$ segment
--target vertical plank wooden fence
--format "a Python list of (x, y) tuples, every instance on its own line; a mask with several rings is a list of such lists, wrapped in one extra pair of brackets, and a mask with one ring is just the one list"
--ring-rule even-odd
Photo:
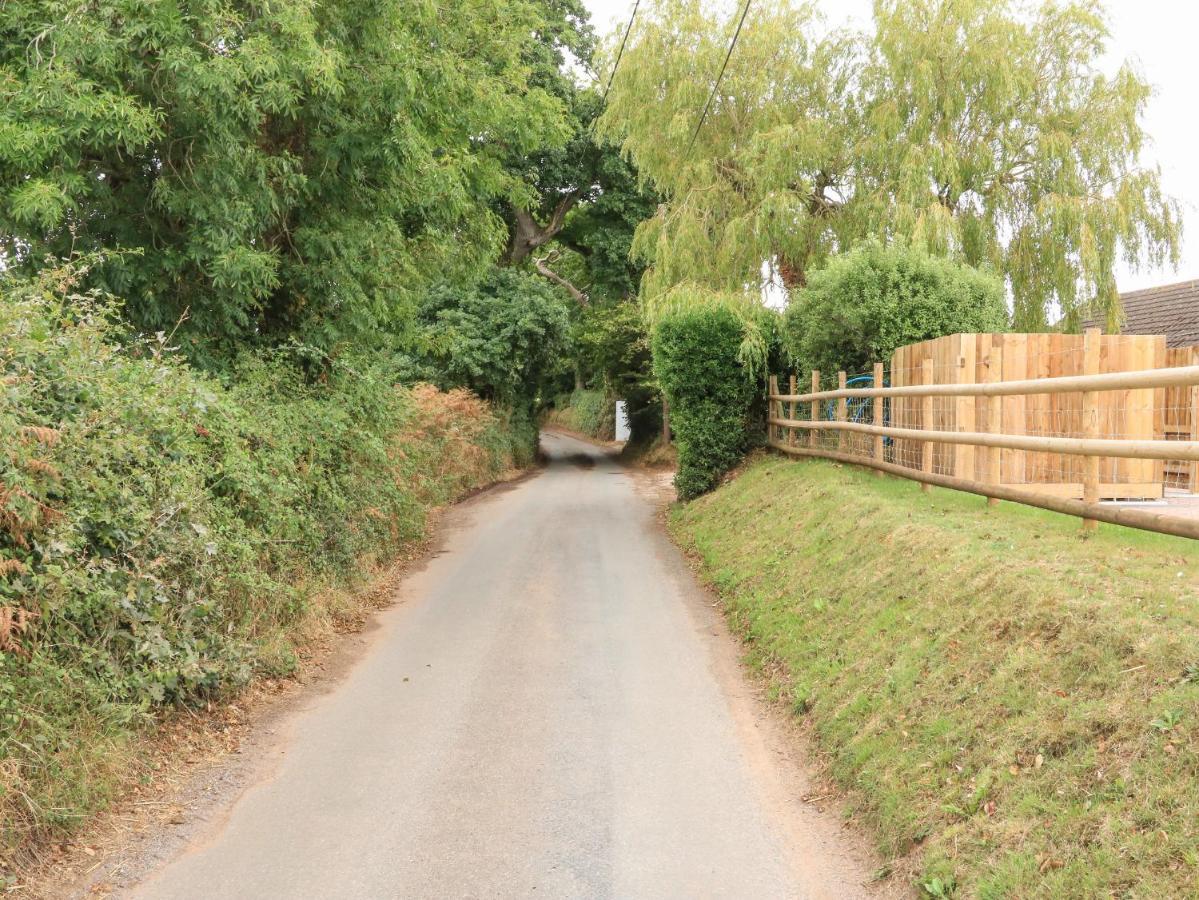
[[(872, 375), (852, 378), (839, 371), (837, 390), (820, 391), (820, 374), (813, 372), (810, 393), (795, 394), (796, 378), (789, 379), (790, 394), (778, 394), (778, 378), (770, 378), (770, 444), (786, 452), (855, 462), (931, 485), (954, 487), (987, 496), (991, 502), (1007, 499), (1082, 516), (1089, 526), (1106, 521), (1199, 538), (1199, 520), (1101, 503), (1102, 499), (1159, 500), (1170, 477), (1195, 489), (1199, 472), (1199, 347), (1167, 354), (1163, 338), (1155, 336), (1104, 336), (1096, 329), (1082, 335), (960, 334), (899, 348), (891, 359), (888, 385), (884, 363), (875, 363)], [(837, 433), (831, 443), (821, 437), (829, 431)], [(871, 387), (846, 387), (870, 380)]]

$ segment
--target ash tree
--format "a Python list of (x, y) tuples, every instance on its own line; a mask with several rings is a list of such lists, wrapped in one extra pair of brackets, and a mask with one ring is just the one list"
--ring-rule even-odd
[(403, 333), (418, 297), (433, 283), (474, 277), (498, 255), (508, 234), (496, 206), (524, 189), (506, 164), (513, 156), (568, 140), (562, 100), (530, 79), (529, 46), (545, 23), (544, 5), (524, 0), (478, 0), (449, 4), (420, 0), (308, 0), (151, 3), (99, 0), (86, 6), (60, 0), (10, 0), (0, 18), (0, 237), (7, 263), (38, 267), (44, 258), (94, 249), (111, 253), (94, 277), (98, 286), (127, 298), (126, 315), (139, 330), (168, 330), (187, 312), (179, 334), (196, 359), (233, 345), (296, 338), (332, 352), (344, 343), (368, 341), (379, 332)]
[(599, 127), (667, 200), (638, 233), (634, 249), (652, 264), (643, 287), (653, 294), (691, 280), (721, 290), (756, 282), (765, 259), (789, 289), (803, 287), (812, 268), (867, 237), (907, 242), (1000, 273), (1014, 301), (1016, 328), (1040, 329), (1059, 311), (1074, 326), (1084, 312), (1099, 311), (1114, 325), (1120, 313), (1113, 271), (1120, 258), (1131, 264), (1176, 262), (1180, 230), (1178, 205), (1163, 193), (1158, 170), (1142, 162), (1148, 139), (1140, 123), (1151, 88), (1129, 65), (1107, 75), (1100, 66), (1108, 35), (1100, 5), (1086, 0), (1029, 6), (1006, 0), (877, 0), (871, 32), (828, 31), (808, 4), (784, 2), (753, 5), (705, 124), (687, 152), (712, 81), (728, 48), (735, 21), (719, 18), (703, 0), (657, 0), (639, 17)]

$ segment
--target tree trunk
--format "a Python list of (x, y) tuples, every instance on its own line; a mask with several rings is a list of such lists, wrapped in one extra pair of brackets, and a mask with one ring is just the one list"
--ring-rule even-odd
[(544, 225), (538, 222), (529, 211), (516, 208), (512, 210), (512, 217), (509, 223), (510, 232), (509, 243), (504, 261), (506, 265), (515, 265), (520, 263), (534, 250), (552, 240), (564, 227), (567, 214), (578, 202), (578, 194), (573, 192), (562, 197), (552, 212), (549, 221)]
[(662, 396), (662, 431), (661, 436), (663, 445), (669, 445), (671, 441), (670, 412), (669, 401), (664, 393)]

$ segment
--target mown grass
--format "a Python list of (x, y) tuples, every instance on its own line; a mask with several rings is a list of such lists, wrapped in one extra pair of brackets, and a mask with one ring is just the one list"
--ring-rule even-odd
[(1199, 897), (1199, 547), (1191, 542), (1106, 525), (1084, 537), (1076, 519), (1010, 504), (989, 509), (981, 498), (941, 489), (922, 495), (917, 484), (818, 461), (795, 462), (771, 457), (756, 461), (727, 486), (672, 513), (672, 529), (682, 544), (697, 554), (751, 648), (751, 658), (770, 670), (826, 756), (829, 774), (847, 790), (852, 815), (872, 830), (885, 857), (915, 864), (917, 886), (926, 894), (971, 897)]

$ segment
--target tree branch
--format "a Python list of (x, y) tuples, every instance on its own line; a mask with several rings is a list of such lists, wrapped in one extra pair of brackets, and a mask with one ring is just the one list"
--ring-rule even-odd
[(547, 262), (553, 259), (553, 255), (542, 258), (533, 257), (534, 266), (539, 274), (566, 289), (575, 301), (585, 307), (588, 303), (588, 297), (567, 280), (550, 269)]
[(548, 222), (544, 225), (539, 224), (529, 211), (518, 208), (514, 209), (509, 245), (505, 260), (508, 265), (514, 265), (524, 260), (531, 252), (554, 238), (564, 227), (567, 214), (577, 204), (580, 195), (578, 191), (572, 191), (561, 198), (551, 214)]

